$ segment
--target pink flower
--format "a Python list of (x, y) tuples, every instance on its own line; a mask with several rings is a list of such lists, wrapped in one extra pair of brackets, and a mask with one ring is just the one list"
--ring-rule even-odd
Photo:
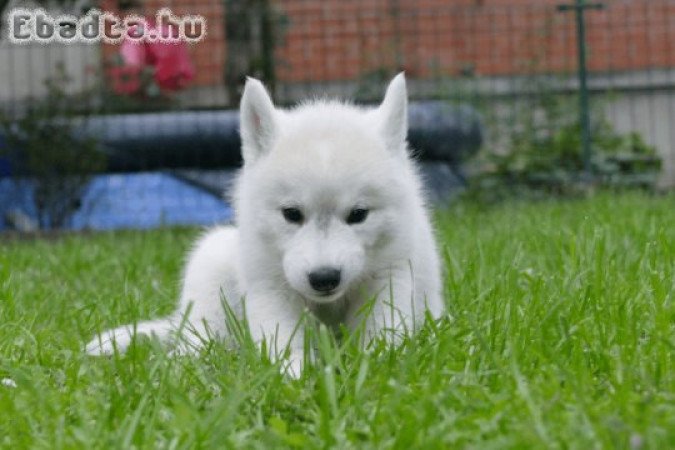
[[(195, 70), (189, 56), (186, 44), (177, 40), (173, 42), (151, 42), (147, 41), (140, 43), (126, 39), (122, 42), (120, 52), (125, 66), (138, 68), (148, 65), (154, 66), (154, 77), (157, 84), (162, 90), (171, 91), (184, 88), (195, 76)], [(168, 25), (163, 25), (161, 29), (163, 36), (175, 36), (174, 30), (170, 29)], [(160, 33), (150, 21), (147, 26), (146, 35)]]

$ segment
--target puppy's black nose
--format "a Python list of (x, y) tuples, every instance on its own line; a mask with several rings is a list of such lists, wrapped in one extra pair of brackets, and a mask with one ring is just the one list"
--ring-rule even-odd
[(314, 271), (310, 272), (308, 276), (310, 285), (317, 291), (323, 293), (327, 293), (335, 289), (339, 285), (341, 277), (341, 270), (330, 267), (322, 267)]

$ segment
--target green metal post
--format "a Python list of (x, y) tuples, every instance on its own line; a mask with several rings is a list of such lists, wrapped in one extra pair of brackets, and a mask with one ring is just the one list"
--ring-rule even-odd
[(574, 5), (559, 5), (558, 10), (563, 11), (574, 10), (576, 16), (577, 36), (578, 58), (578, 75), (580, 92), (579, 117), (581, 131), (582, 145), (582, 151), (584, 167), (584, 174), (589, 181), (592, 176), (592, 167), (591, 163), (592, 155), (592, 143), (589, 96), (587, 80), (586, 49), (585, 11), (588, 9), (601, 9), (605, 6), (599, 3), (587, 4), (585, 0), (576, 0)]

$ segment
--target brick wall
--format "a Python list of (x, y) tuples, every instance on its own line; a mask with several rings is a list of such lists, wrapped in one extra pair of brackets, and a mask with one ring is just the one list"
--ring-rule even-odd
[[(300, 0), (278, 0), (277, 5), (289, 19), (290, 25), (278, 50), (280, 79), (287, 81), (353, 79), (365, 71), (394, 65), (406, 70), (411, 76), (424, 77), (440, 74), (456, 74), (469, 71), (478, 75), (506, 75), (534, 71), (566, 71), (576, 67), (576, 32), (573, 12), (561, 13), (554, 7), (561, 2), (572, 3), (573, 0), (422, 0), (415, 1), (349, 0), (326, 0), (319, 2)], [(627, 1), (608, 0), (606, 11), (587, 11), (589, 64), (592, 71), (627, 70), (675, 66), (675, 2), (671, 0)]]
[[(564, 0), (277, 0), (275, 4), (284, 24), (276, 52), (278, 80), (285, 82), (352, 80), (376, 69), (405, 69), (410, 76), (419, 78), (466, 73), (481, 75), (510, 75), (535, 71), (548, 72), (572, 71), (576, 66), (576, 50), (574, 14), (557, 12), (554, 6)], [(607, 10), (587, 12), (589, 64), (592, 71), (619, 71), (661, 67), (675, 67), (675, 0), (606, 0)], [(169, 4), (159, 0), (149, 0), (144, 3), (144, 10), (151, 13), (164, 6), (170, 6), (176, 14), (202, 14), (208, 18), (208, 35), (204, 41), (189, 47), (197, 72), (193, 85), (206, 86), (222, 84), (226, 54), (223, 20), (225, 13), (222, 0), (175, 0)], [(118, 51), (114, 46), (104, 45), (104, 55), (108, 57)], [(103, 8), (115, 11), (113, 0), (107, 0)]]

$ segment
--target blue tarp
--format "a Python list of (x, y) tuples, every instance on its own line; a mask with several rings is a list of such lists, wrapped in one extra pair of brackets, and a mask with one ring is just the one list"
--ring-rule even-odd
[[(109, 174), (95, 176), (86, 188), (82, 201), (82, 206), (71, 216), (65, 228), (76, 230), (88, 229), (103, 230), (126, 228), (152, 228), (164, 225), (211, 225), (232, 220), (232, 210), (225, 201), (205, 191), (165, 173), (141, 173), (130, 174)], [(0, 178), (0, 216), (4, 218), (8, 211), (18, 210), (36, 219), (36, 212), (33, 200), (33, 184), (28, 180), (18, 181), (11, 178)], [(7, 229), (7, 225), (3, 219), (0, 223), (0, 229)]]

